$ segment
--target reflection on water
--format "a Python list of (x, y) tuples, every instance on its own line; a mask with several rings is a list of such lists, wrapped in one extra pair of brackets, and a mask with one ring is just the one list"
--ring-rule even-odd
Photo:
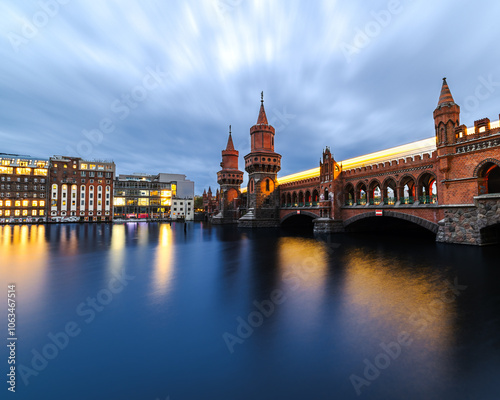
[(174, 251), (173, 238), (174, 233), (171, 228), (171, 224), (162, 224), (159, 229), (159, 239), (156, 251), (155, 263), (153, 279), (153, 290), (155, 297), (161, 297), (167, 293), (170, 285), (170, 282), (173, 269)]
[(46, 271), (49, 262), (48, 253), (48, 244), (45, 239), (46, 229), (45, 225), (18, 225), (12, 226), (6, 225), (0, 227), (0, 255), (1, 259), (0, 268), (0, 282), (16, 283), (22, 279), (23, 285), (23, 295), (27, 301), (36, 306), (36, 301), (42, 294), (46, 287)]
[[(379, 344), (393, 342), (405, 331), (412, 341), (370, 387), (363, 387), (363, 396), (376, 399), (460, 398), (466, 385), (477, 398), (492, 398), (482, 373), (498, 374), (500, 323), (498, 250), (428, 244), (422, 248), (392, 241), (351, 239), (338, 235), (334, 244), (309, 237), (291, 237), (276, 231), (243, 231), (233, 227), (217, 227), (204, 224), (93, 224), (0, 226), (1, 282), (15, 282), (19, 288), (24, 342), (19, 355), (21, 363), (30, 363), (33, 348), (46, 344), (48, 332), (59, 332), (69, 320), (81, 323), (83, 333), (24, 390), (33, 396), (51, 390), (55, 398), (90, 399), (97, 390), (105, 398), (154, 398), (162, 394), (177, 398), (255, 399), (358, 398), (349, 380), (350, 373), (363, 376), (365, 358), (372, 361), (382, 351)], [(275, 305), (272, 312), (230, 354), (222, 337), (223, 332), (238, 333), (238, 322), (259, 311), (255, 304), (269, 304), (270, 294), (279, 288), (287, 300)], [(134, 276), (87, 328), (75, 312), (76, 306), (106, 289), (112, 276)], [(135, 364), (143, 369), (137, 385), (127, 378)], [(453, 291), (454, 279), (468, 288)]]

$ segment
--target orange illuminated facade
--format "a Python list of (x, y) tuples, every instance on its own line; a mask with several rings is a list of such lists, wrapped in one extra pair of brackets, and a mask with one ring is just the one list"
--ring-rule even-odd
[(48, 176), (49, 160), (47, 159), (11, 154), (0, 153), (0, 223), (27, 223), (46, 222), (48, 180)]

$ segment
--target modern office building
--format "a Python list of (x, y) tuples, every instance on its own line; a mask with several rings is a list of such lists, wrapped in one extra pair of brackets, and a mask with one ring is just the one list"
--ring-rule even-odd
[(75, 221), (88, 222), (103, 222), (112, 220), (113, 212), (112, 200), (115, 170), (115, 164), (111, 161), (90, 161), (79, 158), (62, 156), (58, 155), (50, 158), (50, 220), (55, 221), (66, 220), (72, 217)]
[(156, 175), (133, 173), (135, 174), (125, 175), (120, 174), (115, 180), (114, 201), (114, 218), (127, 219), (133, 218), (142, 219), (166, 219), (171, 217), (172, 200), (175, 198), (190, 199), (191, 203), (191, 213), (192, 213), (194, 201), (194, 182), (187, 180), (185, 175), (160, 173)]
[(47, 201), (47, 179), (49, 164), (49, 159), (13, 154), (0, 153), (0, 223), (18, 223), (45, 222), (47, 217), (46, 213)]

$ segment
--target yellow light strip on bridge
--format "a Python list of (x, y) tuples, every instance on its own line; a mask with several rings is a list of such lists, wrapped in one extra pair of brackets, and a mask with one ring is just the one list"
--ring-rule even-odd
[[(436, 140), (434, 136), (430, 138), (414, 142), (361, 156), (337, 162), (342, 165), (342, 169), (346, 170), (376, 164), (408, 157), (420, 154), (432, 152), (436, 150)], [(293, 182), (318, 177), (320, 173), (319, 167), (277, 178), (280, 185)], [(491, 122), (490, 129), (500, 128), (500, 120)], [(467, 134), (474, 133), (474, 127), (467, 128)], [(246, 188), (242, 188), (242, 193), (246, 193)]]

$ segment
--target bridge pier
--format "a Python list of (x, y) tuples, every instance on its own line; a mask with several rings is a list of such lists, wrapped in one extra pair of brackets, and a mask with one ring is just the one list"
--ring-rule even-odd
[(437, 242), (459, 244), (480, 245), (486, 245), (496, 243), (500, 243), (500, 194), (488, 194), (474, 197), (474, 205), (464, 206), (450, 207), (445, 210), (445, 218), (439, 222), (439, 228), (436, 239)]
[(344, 229), (343, 220), (336, 220), (329, 218), (317, 218), (313, 220), (314, 228), (314, 233), (340, 233), (345, 231)]

